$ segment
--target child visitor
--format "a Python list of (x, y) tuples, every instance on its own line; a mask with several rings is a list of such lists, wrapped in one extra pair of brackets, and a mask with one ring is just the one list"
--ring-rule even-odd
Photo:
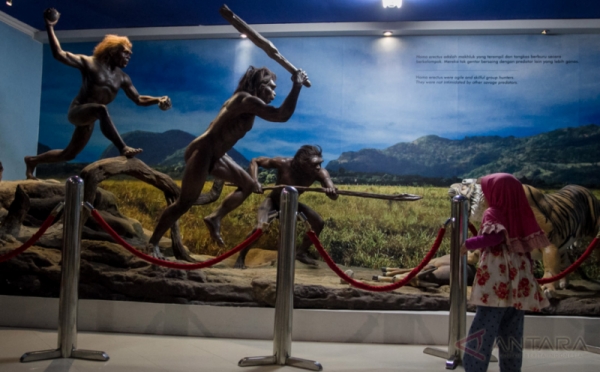
[(521, 183), (512, 174), (498, 173), (482, 177), (481, 182), (484, 200), (487, 204), (478, 236), (468, 239), (460, 250), (464, 254), (468, 250), (482, 249), (475, 279), (472, 288), (470, 303), (477, 305), (476, 314), (471, 326), (465, 347), (463, 365), (467, 372), (483, 372), (487, 370), (494, 342), (498, 338), (500, 372), (521, 372), (523, 339), (524, 311), (538, 312), (549, 304), (533, 274), (530, 252), (551, 245), (539, 226), (529, 205)]

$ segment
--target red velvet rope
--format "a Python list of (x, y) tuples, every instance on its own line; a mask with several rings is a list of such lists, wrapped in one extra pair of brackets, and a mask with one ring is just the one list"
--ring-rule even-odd
[(553, 282), (561, 279), (571, 273), (579, 267), (583, 262), (592, 252), (598, 244), (599, 238), (597, 237), (592, 240), (592, 241), (584, 253), (572, 264), (566, 269), (562, 272), (554, 276), (547, 278), (537, 279), (539, 284), (545, 284)]
[(6, 261), (20, 254), (29, 248), (40, 239), (40, 238), (52, 224), (54, 222), (56, 215), (52, 212), (46, 219), (41, 226), (37, 232), (20, 247), (0, 257), (0, 262)]
[(351, 285), (360, 289), (378, 292), (390, 291), (402, 287), (415, 277), (429, 262), (433, 257), (439, 248), (445, 232), (445, 228), (441, 228), (438, 233), (437, 237), (431, 249), (420, 264), (416, 267), (404, 278), (400, 281), (392, 284), (380, 286), (374, 286), (352, 279), (341, 270), (327, 253), (321, 244), (316, 234), (311, 230), (307, 232), (310, 239), (329, 267), (341, 278), (351, 284)]
[(122, 239), (106, 222), (95, 209), (90, 212), (93, 217), (108, 234), (112, 236), (114, 240), (134, 255), (153, 264), (160, 266), (176, 269), (187, 270), (192, 270), (206, 268), (220, 262), (247, 247), (256, 241), (263, 233), (262, 229), (258, 229), (249, 237), (235, 248), (219, 256), (204, 262), (193, 264), (184, 264), (162, 260), (143, 253), (138, 250)]

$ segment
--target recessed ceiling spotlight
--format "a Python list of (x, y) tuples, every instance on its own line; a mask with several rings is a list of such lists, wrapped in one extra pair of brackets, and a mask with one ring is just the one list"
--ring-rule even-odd
[(6, 5), (11, 6), (12, 6), (12, 0), (6, 0)]
[(244, 39), (247, 38), (247, 35), (242, 33), (241, 35), (240, 33), (240, 37)]
[(383, 31), (383, 36), (384, 36), (388, 37), (393, 35), (393, 32), (391, 31), (385, 31), (384, 33)]
[(382, 4), (384, 8), (400, 8), (402, 5), (402, 0), (382, 0)]
[(547, 35), (548, 34), (548, 30), (544, 30), (540, 33), (543, 35)]

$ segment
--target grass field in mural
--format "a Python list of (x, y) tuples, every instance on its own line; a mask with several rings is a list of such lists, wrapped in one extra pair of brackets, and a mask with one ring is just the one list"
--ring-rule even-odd
[[(377, 186), (359, 185), (355, 186), (339, 186), (340, 189), (384, 194), (409, 193), (423, 196), (422, 200), (411, 202), (395, 202), (342, 196), (336, 201), (332, 201), (322, 194), (306, 193), (301, 196), (299, 201), (308, 205), (319, 213), (325, 221), (325, 227), (320, 237), (323, 245), (336, 262), (342, 264), (377, 269), (384, 266), (401, 267), (415, 267), (430, 249), (442, 224), (450, 217), (450, 201), (447, 187), (411, 186)], [(264, 196), (253, 194), (238, 208), (223, 219), (222, 234), (227, 244), (227, 248), (221, 248), (212, 242), (202, 219), (212, 211), (232, 189), (226, 187), (219, 200), (210, 205), (194, 207), (179, 220), (184, 244), (195, 254), (218, 255), (234, 247), (250, 233), (256, 222), (256, 212)], [(148, 185), (138, 181), (111, 180), (103, 182), (101, 186), (117, 196), (121, 213), (137, 220), (147, 229), (152, 230), (165, 205), (163, 193)], [(261, 238), (253, 247), (276, 250), (278, 227), (276, 222), (271, 228), (269, 234)], [(589, 277), (600, 277), (598, 266), (591, 261), (584, 268)], [(438, 256), (449, 253), (449, 230), (439, 250)], [(589, 242), (578, 248), (581, 254)], [(205, 193), (213, 184), (209, 183), (204, 188)], [(594, 190), (595, 195), (600, 198), (600, 190)]]

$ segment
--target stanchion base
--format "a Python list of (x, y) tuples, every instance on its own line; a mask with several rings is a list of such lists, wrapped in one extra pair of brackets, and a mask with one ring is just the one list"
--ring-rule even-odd
[[(460, 362), (460, 359), (455, 355), (449, 355), (448, 351), (438, 349), (429, 347), (427, 347), (422, 351), (426, 354), (446, 359), (446, 369), (455, 369)], [(490, 362), (498, 362), (498, 359), (493, 355), (490, 356)]]
[(247, 357), (242, 359), (238, 362), (238, 366), (240, 367), (257, 366), (272, 365), (276, 364), (276, 357), (274, 356), (262, 356), (260, 357)]
[[(63, 358), (60, 348), (55, 350), (50, 350), (29, 352), (22, 355), (19, 361), (23, 363), (30, 362), (53, 359)], [(98, 361), (109, 361), (109, 356), (105, 352), (99, 351), (83, 350), (77, 349), (73, 349), (70, 358), (79, 359)]]
[(74, 349), (71, 354), (71, 358), (80, 359), (99, 361), (108, 361), (109, 357), (105, 352), (101, 351)]
[[(264, 356), (260, 357), (248, 357), (244, 358), (239, 361), (238, 366), (243, 367), (254, 366), (277, 365), (277, 360), (276, 356)], [(322, 365), (318, 362), (309, 360), (292, 357), (288, 357), (285, 361), (285, 365), (315, 371), (322, 371), (323, 369)]]
[(61, 352), (59, 348), (55, 350), (49, 350), (29, 352), (22, 355), (19, 361), (23, 363), (43, 360), (53, 359), (61, 358)]
[(460, 363), (461, 365), (461, 361), (459, 357), (455, 355), (453, 355), (446, 360), (446, 369), (449, 369), (454, 370)]
[(600, 354), (600, 347), (593, 346), (587, 345), (586, 346), (586, 351), (593, 353)]

